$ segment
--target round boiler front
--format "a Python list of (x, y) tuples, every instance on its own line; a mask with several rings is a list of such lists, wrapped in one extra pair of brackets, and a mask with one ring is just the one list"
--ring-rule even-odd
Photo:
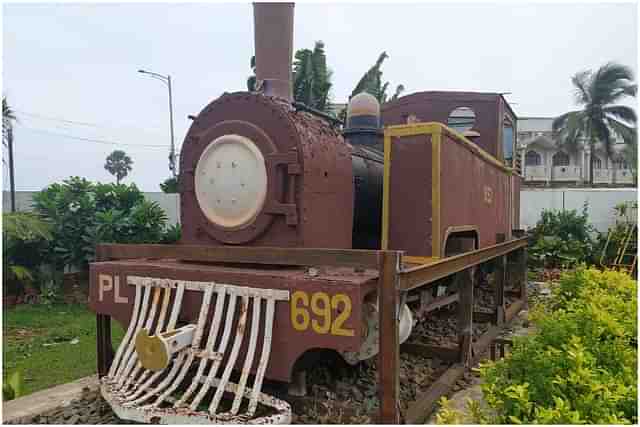
[(351, 149), (328, 122), (304, 111), (297, 111), (288, 101), (256, 93), (238, 92), (224, 95), (211, 103), (200, 112), (187, 133), (180, 156), (180, 192), (182, 235), (181, 242), (185, 244), (297, 247), (351, 247), (353, 208), (353, 177), (351, 167)]
[(267, 193), (268, 181), (264, 155), (251, 139), (231, 133), (217, 138), (206, 147), (199, 159), (196, 166), (194, 182), (196, 198), (199, 206), (204, 215), (214, 224), (225, 229), (233, 230), (245, 227), (254, 222), (264, 205)]

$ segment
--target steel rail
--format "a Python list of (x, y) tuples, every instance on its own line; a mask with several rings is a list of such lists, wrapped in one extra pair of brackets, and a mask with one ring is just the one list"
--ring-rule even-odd
[(438, 280), (501, 256), (508, 254), (514, 251), (527, 246), (527, 238), (524, 237), (470, 252), (443, 259), (430, 264), (404, 269), (399, 272), (398, 289), (401, 291), (407, 291), (419, 288)]

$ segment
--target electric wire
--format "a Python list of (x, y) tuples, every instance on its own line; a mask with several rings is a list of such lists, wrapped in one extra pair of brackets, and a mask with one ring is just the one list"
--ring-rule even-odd
[(144, 132), (152, 133), (156, 134), (160, 132), (159, 130), (146, 129), (138, 127), (128, 125), (124, 125), (116, 126), (73, 120), (36, 113), (29, 112), (21, 110), (14, 110), (18, 113), (40, 119), (45, 120), (52, 121), (56, 121), (69, 124), (85, 126), (97, 128), (116, 129), (124, 129), (126, 128), (133, 129)]
[(125, 146), (143, 148), (158, 148), (167, 149), (170, 145), (148, 144), (138, 144), (124, 143), (94, 138), (87, 138), (69, 134), (63, 133), (53, 132), (49, 130), (38, 128), (29, 127), (20, 125), (19, 128), (27, 130), (38, 133), (46, 134), (54, 136), (62, 137), (74, 140), (108, 145)]

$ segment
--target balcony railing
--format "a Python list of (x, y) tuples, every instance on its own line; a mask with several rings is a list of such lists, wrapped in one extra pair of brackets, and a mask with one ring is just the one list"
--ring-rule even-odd
[(629, 169), (616, 169), (614, 172), (614, 182), (617, 184), (633, 184), (633, 175), (631, 170)]
[(552, 169), (552, 181), (579, 181), (581, 178), (581, 168), (577, 166), (554, 166)]
[(613, 169), (593, 169), (593, 184), (608, 184), (613, 183)]
[(550, 180), (549, 168), (542, 166), (525, 166), (525, 181), (546, 181)]

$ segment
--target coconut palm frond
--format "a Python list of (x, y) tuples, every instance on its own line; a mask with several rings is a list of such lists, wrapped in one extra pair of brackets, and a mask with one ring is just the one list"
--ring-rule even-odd
[(584, 135), (584, 131), (583, 124), (585, 120), (585, 114), (581, 111), (572, 111), (574, 112), (567, 113), (554, 120), (552, 127), (557, 136), (558, 146), (572, 152), (576, 152), (581, 147), (581, 140)]
[(628, 84), (622, 91), (622, 95), (634, 97), (637, 96), (637, 84)]
[(381, 73), (380, 69), (384, 60), (388, 58), (387, 52), (382, 52), (377, 59), (375, 63), (362, 77), (352, 92), (351, 97), (365, 91), (377, 97), (381, 95), (379, 89)]
[(610, 118), (608, 121), (608, 125), (614, 133), (622, 138), (625, 144), (633, 144), (637, 143), (637, 127), (632, 127), (615, 119)]
[(591, 71), (582, 71), (573, 76), (571, 80), (575, 88), (574, 95), (575, 99), (578, 104), (586, 104), (590, 102), (591, 98), (590, 90), (589, 89), (592, 73)]
[(592, 121), (592, 134), (595, 139), (601, 143), (604, 149), (607, 154), (607, 156), (612, 157), (614, 152), (613, 147), (613, 140), (611, 137), (611, 131), (606, 121), (594, 120), (596, 121)]
[(394, 95), (391, 97), (391, 101), (398, 99), (404, 91), (405, 89), (404, 85), (400, 84), (398, 85), (397, 86)]
[(603, 108), (602, 110), (605, 116), (609, 118), (612, 117), (623, 121), (627, 123), (633, 124), (637, 123), (637, 116), (634, 110), (628, 106), (616, 105), (608, 106)]
[(630, 85), (633, 79), (633, 73), (629, 67), (613, 62), (609, 62), (598, 69), (593, 76), (590, 87), (591, 99), (594, 104), (604, 105), (615, 102), (622, 96), (624, 96), (624, 89)]
[(2, 129), (2, 136), (3, 144), (7, 145), (7, 141), (9, 137), (10, 130), (14, 129), (13, 128), (13, 124), (17, 119), (14, 111), (8, 103), (5, 96), (3, 96), (2, 103), (3, 114)]

